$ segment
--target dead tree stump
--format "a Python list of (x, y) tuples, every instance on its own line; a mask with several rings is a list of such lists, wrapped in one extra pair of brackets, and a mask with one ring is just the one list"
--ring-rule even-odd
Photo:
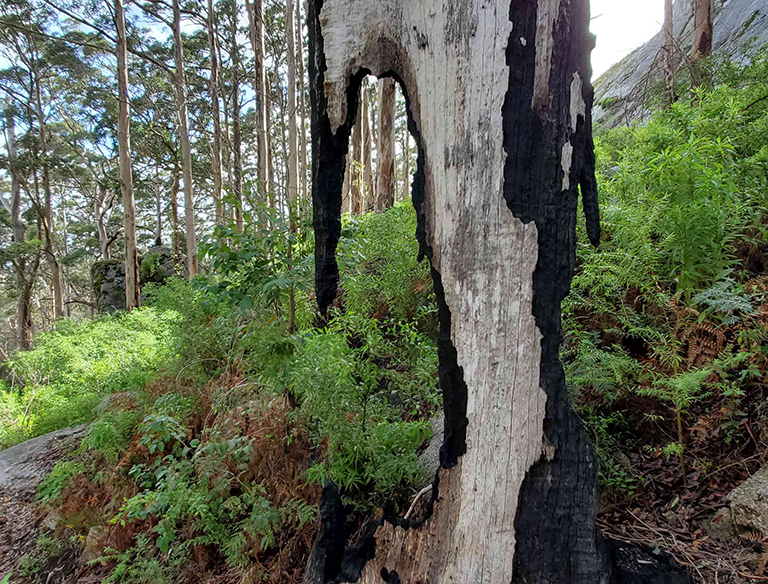
[(320, 312), (324, 316), (336, 297), (339, 277), (335, 254), (341, 227), (342, 186), (350, 133), (357, 115), (359, 87), (365, 74), (396, 78), (407, 98), (410, 131), (418, 144), (418, 162), (413, 187), (421, 255), (430, 260), (440, 315), (439, 360), (447, 428), (427, 519), (416, 525), (391, 517), (379, 522), (360, 548), (347, 550), (334, 487), (326, 486), (323, 534), (310, 561), (305, 582), (345, 581), (423, 583), (598, 583), (612, 581), (611, 561), (594, 522), (597, 474), (593, 449), (567, 399), (564, 376), (558, 357), (561, 302), (568, 292), (575, 262), (577, 198), (581, 192), (590, 239), (597, 244), (599, 229), (591, 122), (592, 95), (590, 55), (595, 42), (589, 28), (589, 0), (309, 0), (310, 86), (312, 107), (314, 224), (316, 237), (316, 287)]

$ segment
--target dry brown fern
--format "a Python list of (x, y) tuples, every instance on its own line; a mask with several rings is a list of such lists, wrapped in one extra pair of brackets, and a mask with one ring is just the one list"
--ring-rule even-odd
[(688, 368), (699, 367), (717, 358), (725, 346), (726, 336), (724, 331), (707, 322), (697, 323), (688, 329), (685, 334), (688, 341)]

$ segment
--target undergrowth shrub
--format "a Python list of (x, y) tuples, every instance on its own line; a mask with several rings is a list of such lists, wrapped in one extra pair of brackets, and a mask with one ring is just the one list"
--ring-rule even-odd
[(37, 499), (42, 503), (46, 503), (59, 498), (61, 494), (71, 479), (83, 470), (82, 465), (74, 461), (69, 460), (57, 462), (53, 469), (43, 480), (38, 486), (37, 491)]
[(7, 447), (17, 442), (92, 419), (97, 405), (109, 393), (141, 390), (164, 363), (174, 358), (176, 346), (172, 328), (180, 318), (178, 313), (145, 308), (127, 313), (100, 317), (80, 322), (62, 320), (55, 332), (40, 333), (33, 350), (20, 353), (6, 364), (25, 386), (0, 391), (0, 412), (10, 423), (0, 429), (0, 447)]
[[(631, 474), (618, 453), (638, 446), (620, 427), (625, 422), (661, 426), (668, 437), (647, 445), (651, 452), (678, 459), (683, 480), (691, 440), (688, 433), (692, 415), (708, 419), (706, 411), (725, 412), (718, 423), (730, 424), (751, 384), (764, 375), (765, 359), (761, 339), (766, 339), (765, 285), (761, 276), (768, 247), (768, 103), (764, 99), (768, 68), (768, 51), (762, 51), (746, 65), (725, 64), (718, 69), (714, 88), (681, 91), (680, 99), (666, 110), (656, 112), (647, 124), (618, 128), (596, 135), (597, 172), (604, 238), (598, 250), (588, 244), (583, 219), (579, 219), (576, 269), (570, 294), (563, 304), (564, 341), (561, 354), (574, 403), (597, 442), (603, 486), (612, 491), (632, 490)], [(728, 430), (729, 440), (737, 438), (738, 430)]]
[(416, 215), (411, 202), (398, 204), (383, 213), (370, 214), (360, 218), (348, 218), (344, 224), (338, 255), (344, 295), (344, 306), (347, 313), (398, 321), (407, 321), (418, 319), (421, 327), (434, 332), (436, 307), (428, 261), (418, 262), (418, 244), (415, 237), (416, 225)]

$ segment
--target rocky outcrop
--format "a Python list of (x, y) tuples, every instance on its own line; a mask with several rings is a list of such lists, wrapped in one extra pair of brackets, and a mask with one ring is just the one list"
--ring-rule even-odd
[(117, 260), (104, 260), (93, 263), (91, 270), (91, 282), (93, 287), (98, 313), (111, 313), (125, 309), (126, 296), (125, 291), (125, 271), (124, 264)]
[[(111, 313), (125, 309), (125, 268), (124, 263), (117, 260), (102, 260), (94, 263), (91, 270), (91, 280), (99, 313)], [(185, 276), (184, 257), (175, 258), (172, 249), (162, 246), (156, 246), (147, 250), (145, 254), (139, 258), (140, 264), (140, 271), (139, 280), (141, 284), (152, 283), (163, 284), (170, 278), (174, 276)]]
[[(593, 111), (594, 124), (608, 128), (641, 120), (647, 111), (646, 104), (654, 83), (662, 79), (662, 72), (659, 57), (663, 42), (661, 30), (656, 36), (615, 65), (595, 82), (595, 105)], [(739, 61), (745, 57), (745, 43), (753, 40), (755, 48), (768, 44), (768, 0), (715, 0), (713, 52), (716, 56)], [(674, 31), (681, 54), (679, 58), (684, 66), (693, 42), (693, 0), (676, 0), (674, 4)]]
[(757, 533), (764, 538), (768, 539), (768, 465), (765, 465), (756, 473), (729, 494), (728, 499), (730, 503), (732, 521), (737, 530)]
[(28, 501), (33, 499), (38, 485), (51, 470), (61, 456), (61, 447), (67, 440), (77, 440), (83, 437), (86, 431), (86, 425), (61, 430), (32, 439), (7, 449), (0, 451), (0, 488), (12, 494), (18, 499)]

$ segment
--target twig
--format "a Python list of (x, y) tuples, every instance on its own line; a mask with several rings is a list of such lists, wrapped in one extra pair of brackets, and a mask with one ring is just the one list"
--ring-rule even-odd
[(745, 107), (743, 108), (742, 112), (746, 111), (755, 105), (767, 99), (768, 99), (768, 94), (766, 94), (766, 95), (754, 101)]
[(403, 519), (408, 520), (414, 510), (417, 503), (423, 495), (432, 490), (433, 486), (430, 484), (422, 489), (414, 498), (412, 503), (407, 513), (405, 515)]
[(742, 572), (738, 572), (738, 575), (744, 578), (760, 581), (768, 581), (768, 577), (756, 576), (747, 574)]
[(709, 474), (704, 476), (702, 480), (705, 480), (718, 473), (734, 466), (740, 465), (753, 459), (761, 456), (761, 454), (756, 454), (747, 458), (733, 463), (718, 469)]

